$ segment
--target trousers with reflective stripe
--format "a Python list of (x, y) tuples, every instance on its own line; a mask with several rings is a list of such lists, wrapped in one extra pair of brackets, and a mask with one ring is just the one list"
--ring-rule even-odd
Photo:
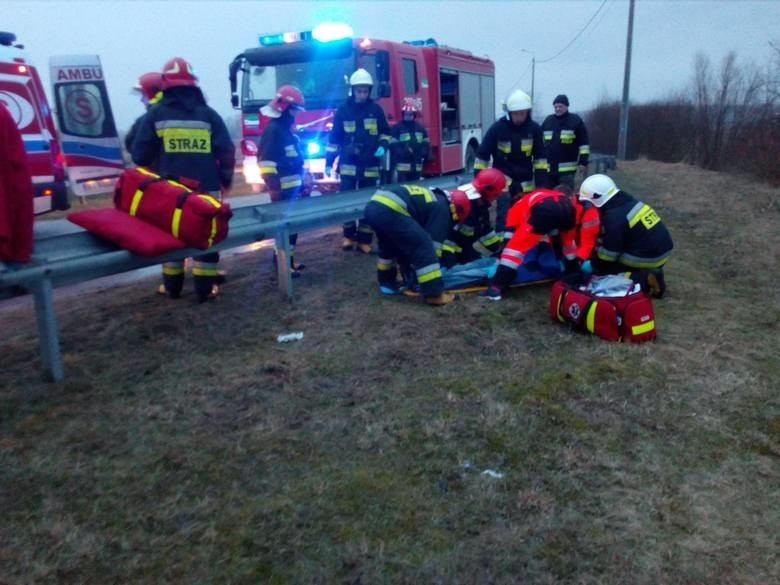
[(422, 295), (426, 297), (438, 296), (445, 290), (441, 274), (441, 270), (434, 243), (430, 236), (420, 224), (410, 216), (399, 212), (377, 201), (371, 200), (365, 207), (365, 217), (377, 235), (381, 264), (378, 268), (377, 275), (380, 284), (395, 285), (397, 270), (389, 260), (396, 259), (399, 264), (409, 264), (414, 268)]

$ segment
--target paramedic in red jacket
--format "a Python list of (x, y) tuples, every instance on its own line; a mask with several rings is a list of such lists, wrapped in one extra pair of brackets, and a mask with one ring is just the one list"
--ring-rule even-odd
[(13, 118), (4, 105), (0, 101), (0, 262), (28, 262), (31, 256), (33, 239), (34, 199), (33, 185), (22, 138)]
[(588, 276), (593, 272), (591, 258), (594, 254), (600, 233), (600, 219), (598, 210), (590, 201), (580, 200), (570, 186), (563, 184), (559, 184), (553, 189), (571, 196), (575, 211), (575, 226), (572, 234), (567, 234), (566, 237), (573, 237), (576, 248), (575, 256), (572, 260), (564, 258), (561, 249), (561, 238), (554, 238), (554, 246), (558, 258), (564, 262), (564, 270), (567, 275), (576, 274), (583, 276)]
[(571, 196), (562, 192), (545, 189), (540, 189), (531, 192), (515, 203), (508, 212), (504, 237), (506, 243), (501, 253), (497, 270), (483, 296), (491, 300), (501, 300), (502, 291), (512, 283), (519, 267), (523, 264), (525, 255), (542, 242), (550, 242), (550, 238), (556, 235), (560, 237), (562, 253), (566, 261), (575, 261), (577, 249), (575, 238), (575, 209)]
[[(180, 57), (174, 57), (166, 63), (162, 71), (163, 98), (142, 117), (133, 146), (133, 161), (140, 166), (147, 166), (155, 161), (159, 163), (158, 173), (164, 177), (188, 178), (198, 182), (200, 191), (208, 193), (220, 200), (222, 190), (230, 189), (235, 165), (235, 148), (224, 122), (217, 112), (207, 105), (190, 63)], [(218, 276), (217, 264), (219, 260), (219, 252), (211, 252), (194, 258), (193, 267), (194, 287), (199, 303), (214, 297), (219, 292), (215, 282)], [(173, 298), (179, 297), (184, 281), (184, 261), (164, 263), (163, 267), (164, 287), (161, 291)]]

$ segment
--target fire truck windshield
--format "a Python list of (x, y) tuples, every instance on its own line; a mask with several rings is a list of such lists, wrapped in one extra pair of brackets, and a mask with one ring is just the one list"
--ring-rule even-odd
[(245, 112), (255, 111), (273, 98), (278, 87), (282, 85), (289, 84), (298, 88), (303, 92), (306, 110), (334, 108), (341, 104), (348, 96), (348, 79), (354, 68), (354, 56), (345, 58), (312, 62), (292, 63), (273, 66), (250, 66), (249, 70), (243, 77), (241, 103)]

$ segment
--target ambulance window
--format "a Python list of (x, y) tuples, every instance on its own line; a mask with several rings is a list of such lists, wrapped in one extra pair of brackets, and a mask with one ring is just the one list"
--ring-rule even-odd
[(404, 86), (405, 94), (413, 94), (418, 92), (418, 87), (416, 61), (413, 59), (405, 58), (402, 60), (403, 68)]

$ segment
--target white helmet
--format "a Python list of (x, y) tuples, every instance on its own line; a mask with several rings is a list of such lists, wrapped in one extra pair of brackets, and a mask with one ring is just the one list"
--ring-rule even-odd
[(358, 69), (350, 76), (349, 81), (350, 86), (363, 85), (373, 86), (373, 80), (369, 72), (364, 69)]
[(525, 110), (529, 110), (532, 108), (532, 104), (530, 96), (521, 90), (514, 90), (509, 96), (504, 104), (504, 111), (511, 112)]
[(605, 174), (595, 174), (585, 179), (580, 187), (579, 196), (580, 200), (591, 201), (596, 207), (600, 207), (615, 195), (619, 190), (613, 180)]

